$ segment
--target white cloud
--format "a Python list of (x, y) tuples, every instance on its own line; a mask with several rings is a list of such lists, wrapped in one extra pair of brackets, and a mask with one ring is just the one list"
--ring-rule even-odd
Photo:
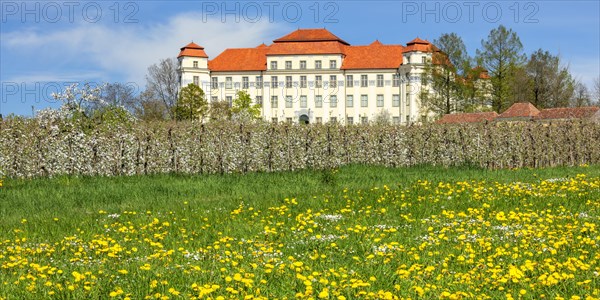
[(22, 71), (12, 79), (40, 77), (46, 81), (57, 81), (62, 78), (85, 80), (84, 75), (97, 75), (106, 81), (116, 81), (114, 77), (121, 77), (125, 81), (143, 83), (148, 66), (164, 58), (177, 56), (179, 48), (192, 41), (203, 46), (209, 57), (213, 58), (226, 48), (245, 47), (253, 47), (263, 42), (269, 43), (273, 39), (291, 30), (279, 24), (271, 23), (266, 21), (254, 23), (224, 23), (217, 19), (209, 19), (203, 22), (201, 13), (184, 13), (171, 17), (167, 22), (149, 25), (143, 24), (130, 24), (115, 28), (100, 24), (80, 23), (72, 27), (61, 30), (25, 29), (4, 33), (1, 39), (3, 47), (19, 51), (19, 55), (44, 56), (41, 60), (72, 74), (57, 74), (54, 80), (50, 74), (38, 75), (49, 69), (43, 63), (35, 66), (24, 64)]

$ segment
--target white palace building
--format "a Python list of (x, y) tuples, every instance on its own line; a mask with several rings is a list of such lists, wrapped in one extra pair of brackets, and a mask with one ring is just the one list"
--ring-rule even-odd
[(425, 63), (437, 49), (430, 42), (417, 38), (404, 45), (385, 45), (376, 40), (369, 45), (353, 46), (325, 29), (300, 29), (273, 41), (271, 45), (262, 44), (254, 48), (227, 49), (213, 59), (209, 59), (202, 46), (192, 43), (183, 47), (178, 55), (181, 87), (194, 83), (202, 87), (211, 102), (223, 100), (231, 103), (239, 90), (246, 90), (255, 101), (261, 105), (263, 119), (275, 122), (305, 122), (314, 123), (337, 122), (345, 124), (368, 123), (382, 116), (396, 124), (405, 124), (421, 121), (426, 114), (419, 104), (418, 94), (421, 83), (420, 75), (424, 69)]

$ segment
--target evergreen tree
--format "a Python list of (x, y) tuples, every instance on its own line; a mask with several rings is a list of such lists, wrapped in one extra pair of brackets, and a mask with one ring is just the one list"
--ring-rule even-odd
[(177, 103), (174, 108), (174, 115), (177, 120), (202, 120), (206, 116), (208, 109), (208, 104), (205, 98), (205, 93), (198, 85), (190, 84), (185, 87), (181, 89)]
[(492, 93), (492, 104), (493, 108), (496, 112), (500, 112), (512, 104), (508, 101), (511, 91), (511, 82), (513, 82), (515, 75), (516, 67), (521, 66), (525, 58), (522, 53), (523, 47), (517, 34), (511, 29), (507, 29), (501, 25), (497, 29), (492, 29), (488, 36), (487, 40), (482, 40), (482, 46), (481, 50), (477, 50), (477, 58), (481, 61), (483, 66), (489, 73), (491, 77)]

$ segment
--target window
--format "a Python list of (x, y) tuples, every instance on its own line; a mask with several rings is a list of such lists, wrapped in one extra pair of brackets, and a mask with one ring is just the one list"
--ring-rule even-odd
[(329, 122), (332, 123), (337, 123), (337, 118), (335, 117), (330, 117)]
[(226, 77), (226, 81), (225, 86), (227, 89), (231, 89), (233, 86), (232, 77)]
[(307, 86), (307, 76), (300, 76), (300, 88), (306, 88)]
[(211, 88), (214, 89), (218, 89), (218, 77), (212, 77), (211, 80), (212, 81), (211, 84)]
[(262, 106), (263, 102), (263, 97), (261, 96), (256, 96), (256, 104), (258, 104)]
[(408, 91), (406, 94), (406, 106), (410, 106), (410, 94)]
[(400, 95), (396, 94), (392, 96), (392, 106), (395, 107), (399, 107), (400, 105)]
[(400, 123), (400, 117), (396, 116), (394, 116), (393, 119), (393, 124), (395, 125), (399, 125)]
[(288, 70), (292, 69), (292, 62), (290, 61), (286, 61), (285, 64), (285, 68)]
[(353, 117), (347, 117), (347, 123), (348, 125), (352, 125), (354, 123), (353, 121)]
[(273, 70), (277, 70), (277, 61), (271, 61), (271, 69)]
[(353, 95), (347, 95), (346, 98), (346, 106), (349, 107), (353, 107), (354, 103)]
[(366, 95), (361, 95), (361, 107), (368, 107), (368, 96)]
[(286, 76), (286, 88), (292, 88), (292, 76)]
[(409, 124), (410, 122), (410, 118), (407, 114), (406, 119), (406, 123)]
[(271, 121), (274, 123), (278, 123), (278, 118), (277, 117), (273, 117)]
[(422, 62), (424, 65), (427, 61), (427, 60), (426, 56), (422, 56)]
[(198, 61), (193, 61), (193, 68), (198, 68)]
[(199, 76), (193, 76), (193, 82), (194, 84), (199, 86)]
[(278, 86), (278, 77), (276, 76), (271, 76), (271, 87), (273, 88), (277, 88)]
[(300, 107), (303, 108), (307, 108), (307, 96), (303, 96), (305, 95), (301, 96), (300, 97)]
[(361, 123), (364, 124), (368, 124), (368, 117), (364, 116), (362, 117), (361, 118)]
[(322, 124), (322, 117), (316, 117), (316, 123), (318, 124)]
[(330, 87), (335, 88), (337, 87), (337, 79), (336, 75), (330, 75), (330, 80), (329, 85)]
[(317, 60), (316, 62), (315, 60), (315, 69), (320, 69), (322, 68), (322, 64), (321, 60)]
[(315, 107), (318, 108), (322, 108), (323, 104), (323, 100), (321, 95), (316, 95), (315, 98)]
[(383, 77), (384, 77), (382, 74), (378, 74), (377, 77), (377, 87), (383, 87), (384, 85), (384, 81)]
[(330, 60), (330, 69), (336, 69), (337, 67), (337, 61), (335, 60)]
[(217, 102), (218, 101), (218, 97), (216, 96), (212, 96), (211, 98), (211, 102)]
[(271, 96), (271, 107), (274, 108), (278, 108), (278, 96)]
[(242, 77), (242, 88), (244, 89), (248, 89), (249, 87), (249, 78), (247, 76), (243, 76), (245, 77)]
[(330, 97), (330, 108), (336, 108), (337, 106), (337, 96), (333, 95), (331, 96)]
[(368, 85), (368, 76), (366, 75), (361, 75), (361, 87), (367, 87)]
[(285, 99), (285, 107), (288, 108), (292, 108), (293, 106), (293, 97), (291, 96), (286, 96)]
[(287, 117), (286, 120), (286, 122), (291, 124), (293, 122), (291, 117)]
[(302, 60), (304, 61), (300, 61), (300, 69), (306, 69), (306, 61)]
[(263, 77), (261, 76), (256, 76), (256, 88), (258, 89), (262, 89), (263, 85)]
[(393, 87), (399, 87), (400, 82), (400, 78), (399, 74), (394, 74), (393, 77)]
[(377, 107), (383, 107), (384, 105), (384, 96), (380, 94), (378, 95), (377, 96), (376, 101)]
[(230, 108), (231, 106), (232, 108), (233, 101), (232, 96), (226, 96), (226, 100)]
[(315, 84), (317, 88), (323, 87), (322, 86), (322, 76), (318, 75), (315, 78)]
[(353, 81), (353, 75), (346, 75), (346, 86), (348, 87), (352, 87), (354, 86)]

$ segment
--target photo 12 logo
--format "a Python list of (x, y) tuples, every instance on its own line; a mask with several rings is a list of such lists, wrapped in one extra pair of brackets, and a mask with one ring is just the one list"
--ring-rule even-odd
[(241, 23), (239, 22), (255, 23), (263, 20), (267, 20), (271, 23), (279, 21), (284, 21), (290, 23), (297, 23), (305, 18), (309, 18), (316, 23), (338, 23), (337, 15), (340, 9), (338, 3), (334, 2), (276, 2), (272, 1), (256, 2), (223, 1), (219, 2), (201, 1), (202, 22), (208, 22), (210, 17), (220, 19), (222, 23), (229, 22)]
[(138, 23), (137, 14), (140, 8), (136, 2), (82, 2), (74, 1), (56, 2), (52, 1), (44, 2), (24, 1), (20, 2), (12, 1), (2, 1), (0, 7), (1, 23), (13, 22), (30, 23), (52, 23), (67, 22), (71, 23), (80, 22), (96, 23), (102, 21), (108, 21), (118, 23)]
[[(86, 86), (76, 82), (2, 82), (0, 84), (1, 90), (0, 99), (0, 103), (13, 103), (17, 102), (24, 103), (39, 103), (43, 102), (52, 103), (56, 103), (57, 101), (53, 95), (62, 93), (67, 89), (75, 84), (79, 86)], [(134, 82), (128, 82), (123, 84), (123, 87), (135, 95), (139, 93), (140, 89), (139, 85)], [(91, 88), (101, 88), (105, 86), (105, 83), (89, 81), (85, 84)]]
[(535, 2), (479, 2), (471, 1), (459, 2), (451, 1), (445, 2), (423, 1), (419, 2), (403, 1), (401, 7), (402, 23), (415, 22), (419, 22), (423, 23), (432, 22), (438, 23), (443, 22), (449, 23), (466, 22), (472, 23), (482, 20), (489, 23), (496, 23), (502, 20), (509, 21), (516, 23), (538, 23), (539, 21), (536, 17), (539, 10), (539, 5)]

